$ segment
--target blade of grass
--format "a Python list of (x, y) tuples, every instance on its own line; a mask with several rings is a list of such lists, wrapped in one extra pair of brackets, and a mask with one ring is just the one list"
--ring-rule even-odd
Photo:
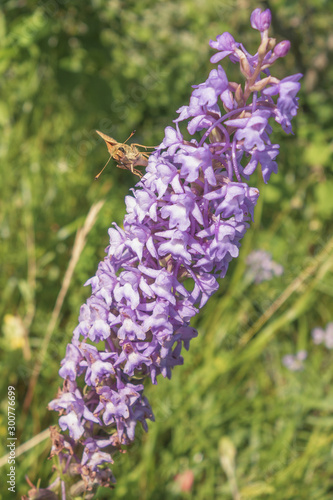
[[(326, 244), (320, 253), (313, 260), (295, 279), (285, 290), (258, 319), (241, 338), (239, 342), (240, 347), (244, 347), (251, 339), (267, 322), (288, 299), (293, 293), (299, 289), (308, 278), (314, 274), (323, 263), (331, 266), (333, 261), (330, 261), (331, 255), (333, 248), (333, 236)], [(324, 261), (327, 259), (326, 264)]]

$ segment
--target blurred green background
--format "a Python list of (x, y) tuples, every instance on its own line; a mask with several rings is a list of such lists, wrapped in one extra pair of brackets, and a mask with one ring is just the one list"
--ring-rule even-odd
[[(228, 30), (251, 51), (256, 51), (260, 35), (250, 27), (249, 18), (254, 7), (271, 8), (273, 18), (271, 36), (292, 41), (291, 51), (273, 70), (280, 79), (298, 71), (303, 73), (299, 115), (293, 125), (294, 137), (276, 131), (273, 140), (280, 142), (279, 171), (267, 186), (257, 179), (261, 194), (253, 225), (245, 238), (240, 253), (217, 292), (194, 322), (200, 333), (184, 356), (184, 366), (175, 368), (172, 381), (161, 379), (158, 386), (146, 386), (156, 419), (146, 434), (139, 428), (136, 441), (127, 453), (115, 458), (116, 490), (100, 489), (95, 498), (167, 500), (172, 499), (331, 499), (333, 495), (333, 424), (332, 353), (322, 345), (313, 345), (310, 329), (333, 321), (332, 227), (333, 203), (333, 68), (333, 2), (326, 0), (275, 0), (267, 2), (240, 0), (127, 1), (115, 0), (3, 0), (0, 9), (0, 127), (1, 211), (0, 215), (1, 299), (0, 305), (1, 391), (1, 456), (6, 453), (8, 384), (16, 387), (18, 445), (57, 422), (56, 414), (45, 410), (61, 382), (57, 372), (76, 323), (80, 306), (91, 291), (81, 285), (94, 273), (108, 243), (107, 230), (113, 220), (120, 224), (125, 212), (124, 197), (138, 179), (110, 163), (98, 182), (93, 179), (109, 157), (105, 145), (94, 131), (98, 129), (122, 142), (136, 128), (135, 143), (158, 145), (180, 106), (188, 103), (192, 85), (204, 81), (211, 69), (209, 40)], [(17, 498), (28, 491), (25, 475), (45, 488), (50, 477), (49, 440), (43, 441), (17, 458)], [(258, 286), (244, 280), (246, 257), (252, 249), (271, 251), (273, 259), (284, 266), (284, 274)], [(105, 200), (79, 254), (77, 265), (71, 259), (76, 232), (84, 223), (91, 206)], [(290, 372), (281, 362), (283, 356), (303, 349), (309, 352), (302, 371)], [(25, 400), (34, 367), (41, 367), (31, 400)], [(233, 64), (224, 64), (230, 80), (240, 79)], [(188, 492), (180, 479), (186, 476), (194, 480)], [(63, 280), (70, 261), (71, 265), (68, 290)], [(4, 485), (8, 471), (6, 465), (0, 469)], [(14, 498), (4, 487), (1, 498)], [(52, 315), (60, 289), (62, 294)]]

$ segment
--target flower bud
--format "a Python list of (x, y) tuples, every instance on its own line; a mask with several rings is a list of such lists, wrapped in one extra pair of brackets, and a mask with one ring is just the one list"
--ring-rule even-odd
[(262, 32), (268, 29), (271, 23), (271, 13), (269, 9), (266, 9), (263, 13), (259, 7), (252, 12), (250, 20), (251, 20), (251, 25), (253, 29), (256, 29)]
[(277, 44), (274, 50), (274, 55), (278, 57), (284, 57), (289, 52), (290, 48), (290, 42), (287, 40), (285, 40)]

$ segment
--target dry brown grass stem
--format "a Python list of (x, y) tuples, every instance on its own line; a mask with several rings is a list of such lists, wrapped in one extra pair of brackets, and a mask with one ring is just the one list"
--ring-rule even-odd
[(104, 204), (105, 199), (93, 204), (85, 220), (83, 227), (78, 229), (75, 239), (71, 257), (65, 274), (61, 288), (59, 293), (48, 325), (32, 375), (29, 382), (29, 385), (23, 406), (23, 413), (26, 413), (31, 404), (35, 387), (40, 373), (51, 338), (57, 323), (62, 306), (70, 284), (75, 268), (86, 243), (86, 239), (88, 234), (94, 225), (98, 214)]
[[(45, 429), (45, 430), (41, 432), (15, 449), (15, 457), (18, 458), (19, 456), (33, 448), (45, 440), (50, 437), (50, 431), (49, 429)], [(0, 458), (0, 468), (4, 466), (5, 465), (9, 465), (7, 461), (9, 456), (9, 453)]]

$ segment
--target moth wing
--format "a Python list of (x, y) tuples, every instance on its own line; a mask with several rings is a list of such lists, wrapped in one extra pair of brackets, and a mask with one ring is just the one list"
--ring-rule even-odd
[(133, 162), (133, 166), (142, 166), (146, 167), (148, 164), (148, 160), (146, 156), (140, 153), (135, 159)]
[(113, 148), (118, 142), (109, 136), (97, 130), (96, 129), (96, 133), (102, 137), (102, 138), (106, 143), (109, 152), (111, 155), (111, 148)]

